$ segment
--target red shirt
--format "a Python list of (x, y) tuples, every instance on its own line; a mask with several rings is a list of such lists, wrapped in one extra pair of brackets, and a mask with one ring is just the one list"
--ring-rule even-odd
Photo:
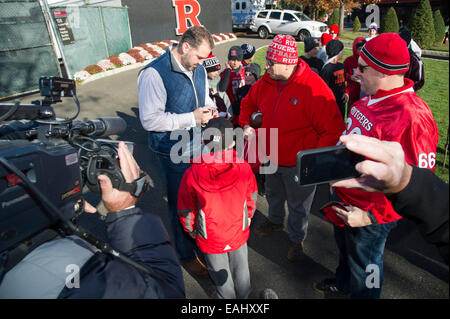
[[(438, 142), (438, 130), (432, 114), (426, 103), (414, 93), (412, 81), (405, 78), (405, 86), (389, 91), (379, 91), (373, 96), (365, 96), (351, 107), (344, 134), (360, 134), (388, 141), (395, 141), (401, 144), (405, 153), (406, 163), (434, 171), (436, 160), (436, 150)], [(394, 210), (389, 200), (381, 193), (372, 193), (355, 189), (337, 188), (336, 191), (338, 195), (345, 204), (355, 206), (367, 211), (370, 210), (379, 223), (388, 223), (402, 218)], [(343, 227), (342, 221), (334, 215), (334, 211), (329, 210), (325, 218)]]

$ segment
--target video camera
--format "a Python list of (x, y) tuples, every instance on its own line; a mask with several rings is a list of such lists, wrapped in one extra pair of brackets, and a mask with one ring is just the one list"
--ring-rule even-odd
[[(45, 96), (43, 100), (34, 101), (30, 104), (0, 104), (0, 253), (12, 249), (20, 243), (46, 229), (54, 227), (71, 228), (73, 233), (79, 230), (74, 224), (84, 207), (82, 192), (85, 185), (93, 192), (101, 193), (97, 177), (102, 174), (107, 175), (111, 180), (114, 188), (125, 190), (138, 197), (148, 189), (147, 176), (143, 173), (134, 183), (126, 183), (120, 169), (117, 150), (118, 141), (93, 138), (100, 136), (118, 135), (126, 130), (126, 122), (120, 117), (107, 117), (82, 122), (75, 120), (80, 111), (80, 105), (76, 95), (76, 86), (73, 80), (54, 77), (41, 77), (39, 81), (40, 95)], [(67, 119), (57, 119), (51, 105), (61, 101), (61, 97), (73, 97), (77, 107), (77, 115)], [(126, 142), (129, 149), (134, 153), (134, 143)], [(83, 233), (84, 237), (90, 237)]]

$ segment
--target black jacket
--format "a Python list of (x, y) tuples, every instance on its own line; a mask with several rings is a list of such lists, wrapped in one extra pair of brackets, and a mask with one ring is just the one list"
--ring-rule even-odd
[(449, 226), (448, 222), (449, 216), (449, 186), (441, 180), (428, 169), (412, 166), (413, 170), (410, 182), (402, 191), (396, 194), (387, 195), (388, 199), (392, 202), (393, 207), (398, 214), (411, 220), (418, 226), (420, 231), (427, 241), (435, 245), (438, 249), (448, 266), (449, 246)]
[(185, 298), (185, 289), (181, 269), (174, 251), (169, 240), (169, 236), (160, 218), (152, 214), (143, 212), (138, 207), (132, 209), (111, 213), (106, 216), (107, 231), (111, 246), (115, 249), (123, 253), (134, 261), (139, 263), (149, 270), (153, 275), (144, 275), (134, 267), (114, 257), (101, 253), (95, 253), (80, 269), (80, 288), (74, 289), (64, 288), (58, 298)]

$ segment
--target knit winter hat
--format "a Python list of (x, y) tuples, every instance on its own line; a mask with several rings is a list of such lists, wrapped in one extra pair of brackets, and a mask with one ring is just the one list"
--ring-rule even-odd
[(244, 43), (246, 44), (242, 44), (241, 47), (243, 51), (243, 59), (249, 59), (253, 57), (256, 51), (255, 47), (252, 45), (248, 43)]
[(332, 40), (332, 36), (328, 33), (323, 33), (321, 37), (321, 42), (322, 46), (326, 46), (329, 41)]
[(255, 80), (258, 80), (260, 76), (261, 69), (259, 65), (255, 63), (249, 63), (245, 68), (245, 72), (251, 72), (255, 78)]
[(209, 56), (203, 61), (203, 65), (208, 73), (220, 70), (221, 68), (218, 58), (214, 55), (213, 56), (212, 51)]
[(319, 46), (317, 40), (311, 37), (308, 37), (304, 39), (304, 51), (307, 52), (311, 51), (314, 48)]
[(241, 47), (239, 46), (232, 46), (229, 50), (228, 56), (228, 60), (237, 60), (242, 61), (243, 57), (243, 51)]
[(339, 26), (336, 24), (332, 24), (334, 25), (331, 25), (329, 29), (330, 29), (330, 33), (339, 34)]
[(410, 31), (406, 28), (402, 28), (399, 33), (398, 33), (401, 38), (407, 42), (408, 47), (411, 42), (412, 36)]
[(223, 117), (218, 117), (210, 120), (203, 131), (202, 136), (205, 145), (211, 150), (223, 150), (230, 145), (233, 141), (233, 124), (228, 120)]
[(331, 40), (327, 43), (326, 47), (326, 51), (327, 55), (329, 58), (337, 56), (344, 48), (344, 44), (341, 41), (337, 40)]
[(266, 53), (266, 59), (270, 60), (277, 63), (292, 65), (298, 63), (298, 56), (296, 42), (294, 38), (290, 35), (278, 34), (273, 40), (269, 46)]
[(374, 22), (370, 24), (368, 30), (373, 29), (376, 31), (378, 30), (378, 27), (376, 23)]
[(382, 73), (389, 75), (405, 73), (409, 70), (410, 57), (406, 43), (397, 33), (384, 33), (369, 41), (364, 45), (361, 51), (360, 56), (369, 66)]

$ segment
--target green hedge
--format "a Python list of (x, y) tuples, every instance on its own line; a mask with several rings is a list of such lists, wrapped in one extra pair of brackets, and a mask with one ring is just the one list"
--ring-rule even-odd
[(441, 43), (445, 35), (445, 28), (446, 30), (445, 24), (443, 18), (439, 9), (433, 12), (433, 17), (435, 32), (435, 43)]
[(435, 32), (433, 20), (433, 16), (429, 0), (422, 0), (415, 9), (412, 14), (411, 18), (409, 19), (407, 27), (411, 31), (412, 37), (418, 44), (422, 49), (429, 49), (433, 45), (435, 37)]
[(354, 32), (358, 32), (361, 28), (361, 24), (359, 19), (357, 15), (353, 23), (353, 30)]
[(391, 6), (386, 13), (382, 18), (380, 24), (380, 33), (398, 33), (399, 31), (399, 24), (397, 15), (395, 9)]

